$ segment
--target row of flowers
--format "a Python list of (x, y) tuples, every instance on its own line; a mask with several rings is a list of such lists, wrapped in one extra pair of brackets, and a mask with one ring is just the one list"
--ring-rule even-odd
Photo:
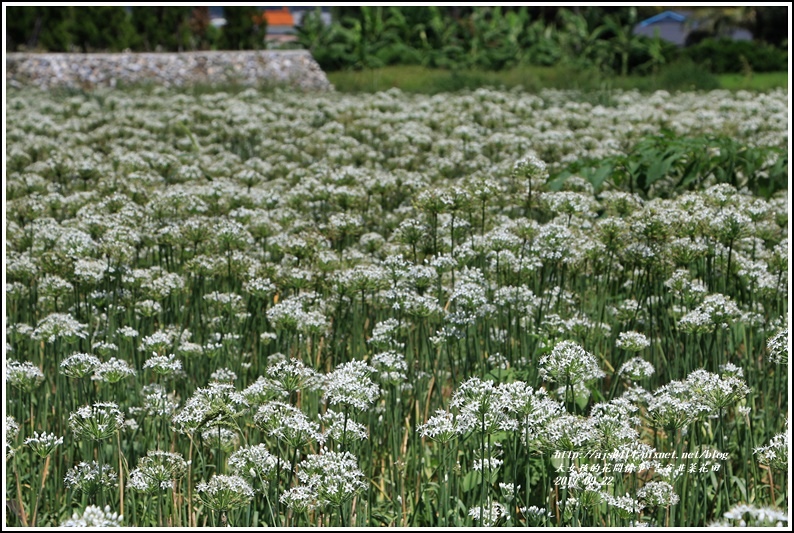
[[(6, 423), (7, 499), (15, 502), (17, 524), (112, 525), (426, 525), (696, 525), (750, 517), (758, 523), (785, 522), (774, 506), (788, 462), (787, 378), (788, 350), (788, 201), (780, 194), (764, 199), (706, 177), (702, 190), (653, 197), (591, 184), (575, 175), (554, 191), (548, 182), (550, 166), (619, 153), (638, 138), (668, 128), (682, 135), (718, 132), (757, 146), (785, 146), (787, 95), (625, 93), (609, 108), (578, 101), (569, 93), (523, 94), (482, 89), (468, 94), (420, 97), (394, 91), (363, 97), (215, 93), (196, 97), (157, 90), (68, 96), (12, 93), (8, 96), (6, 215)], [(654, 459), (694, 453), (704, 458), (697, 464)], [(724, 480), (741, 474), (744, 493)]]

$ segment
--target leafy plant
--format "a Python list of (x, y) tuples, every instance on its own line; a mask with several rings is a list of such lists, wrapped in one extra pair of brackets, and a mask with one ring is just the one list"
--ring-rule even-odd
[(222, 49), (233, 50), (259, 49), (263, 47), (267, 27), (265, 17), (259, 16), (259, 9), (253, 6), (245, 7), (224, 6), (224, 16), (226, 23), (223, 27), (221, 32), (220, 45)]
[(637, 50), (641, 46), (643, 42), (640, 36), (633, 33), (633, 26), (636, 24), (637, 14), (636, 8), (629, 8), (629, 16), (626, 22), (619, 21), (614, 15), (607, 15), (604, 19), (605, 28), (613, 35), (607, 42), (611, 50), (619, 59), (619, 69), (620, 75), (624, 77), (628, 75), (629, 71), (629, 59), (633, 51)]
[(681, 51), (683, 56), (715, 73), (743, 72), (745, 62), (753, 72), (761, 72), (784, 71), (788, 69), (789, 62), (786, 50), (763, 43), (758, 43), (750, 41), (738, 41), (725, 38), (720, 39), (706, 39)]
[(587, 179), (599, 191), (605, 183), (622, 190), (641, 193), (645, 196), (677, 194), (686, 190), (695, 190), (709, 183), (726, 183), (738, 189), (746, 187), (755, 194), (767, 198), (788, 187), (788, 152), (778, 148), (749, 146), (731, 137), (714, 135), (706, 135), (694, 137), (682, 137), (669, 130), (662, 130), (659, 134), (643, 138), (624, 154), (609, 157), (599, 161), (577, 162), (556, 174), (552, 180), (552, 188), (558, 189), (569, 176), (577, 174)]
[(556, 33), (561, 48), (564, 52), (566, 62), (573, 64), (581, 68), (593, 68), (600, 70), (606, 66), (609, 58), (607, 44), (601, 37), (608, 27), (600, 24), (591, 29), (586, 18), (582, 15), (566, 10), (561, 10), (558, 16), (563, 24)]

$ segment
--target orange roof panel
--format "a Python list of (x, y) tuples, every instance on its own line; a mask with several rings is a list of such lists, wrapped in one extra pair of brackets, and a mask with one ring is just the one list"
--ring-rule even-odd
[(266, 10), (262, 13), (269, 26), (294, 26), (294, 19), (289, 10), (285, 6), (280, 10)]

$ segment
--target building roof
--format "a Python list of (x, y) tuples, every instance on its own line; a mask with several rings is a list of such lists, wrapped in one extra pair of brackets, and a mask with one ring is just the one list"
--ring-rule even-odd
[[(303, 18), (306, 14), (318, 9), (320, 10), (323, 23), (327, 25), (331, 25), (331, 18), (330, 7), (326, 6), (257, 6), (259, 13), (255, 15), (255, 22), (258, 23), (263, 19), (267, 22), (268, 30), (268, 34), (273, 34), (294, 33), (296, 26), (300, 26)], [(225, 25), (226, 21), (223, 17), (223, 6), (209, 6), (210, 16), (212, 25), (218, 27)]]
[(644, 20), (638, 23), (637, 27), (646, 27), (646, 26), (661, 22), (685, 22), (688, 17), (680, 13), (668, 10), (658, 14), (654, 16)]
[(268, 9), (263, 11), (261, 14), (267, 22), (268, 26), (294, 26), (295, 21), (291, 12), (287, 7), (283, 7), (279, 10), (272, 10)]

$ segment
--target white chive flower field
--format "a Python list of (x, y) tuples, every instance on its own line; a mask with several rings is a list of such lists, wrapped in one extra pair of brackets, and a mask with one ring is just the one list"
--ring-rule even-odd
[(572, 92), (479, 90), (425, 97), (391, 90), (369, 95), (129, 88), (91, 92), (10, 89), (6, 97), (5, 232), (5, 526), (314, 527), (630, 526), (788, 525), (789, 283), (788, 92), (617, 93), (597, 98)]

